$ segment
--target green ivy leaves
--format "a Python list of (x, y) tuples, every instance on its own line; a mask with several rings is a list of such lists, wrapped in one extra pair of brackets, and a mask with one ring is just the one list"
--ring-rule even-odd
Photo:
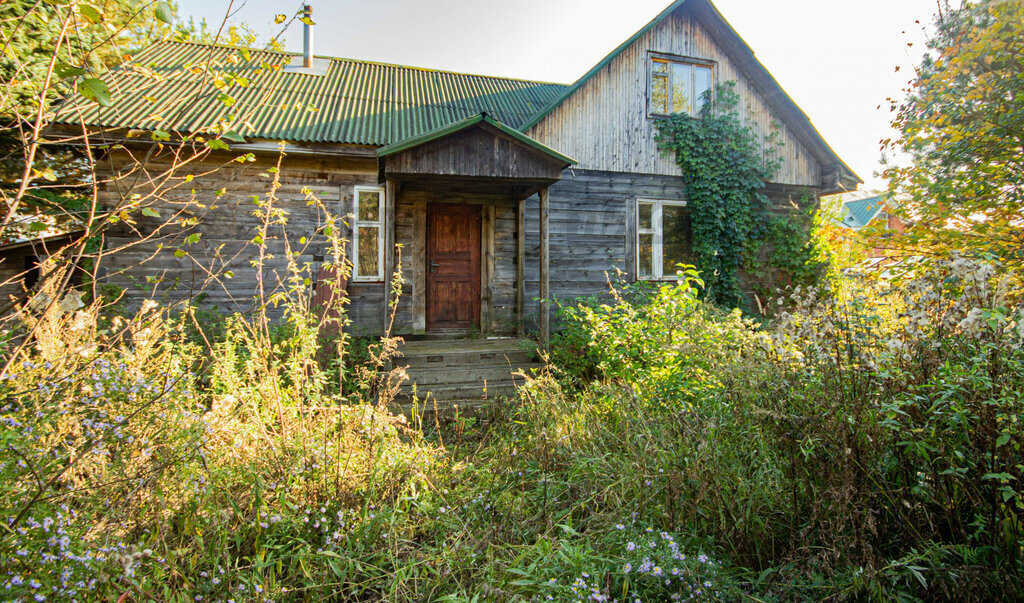
[(762, 144), (752, 127), (742, 121), (736, 109), (739, 98), (731, 81), (718, 86), (697, 117), (680, 112), (659, 123), (658, 143), (663, 150), (674, 152), (676, 161), (683, 173), (693, 233), (693, 249), (701, 275), (707, 285), (707, 294), (720, 303), (732, 306), (741, 305), (740, 270), (745, 255), (764, 230), (763, 211), (769, 202), (761, 192), (766, 181), (781, 164), (771, 151), (771, 140), (762, 141), (767, 153), (762, 153)]

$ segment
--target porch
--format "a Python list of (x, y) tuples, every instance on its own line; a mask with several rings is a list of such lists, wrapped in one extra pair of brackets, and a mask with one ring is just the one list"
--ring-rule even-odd
[[(563, 169), (574, 161), (483, 114), (442, 129), (378, 150), (379, 181), (383, 184), (383, 275), (394, 275), (398, 267), (403, 282), (397, 301), (389, 281), (382, 283), (385, 329), (397, 335), (493, 336), (522, 337), (526, 331), (527, 281), (533, 283), (539, 302), (536, 326), (542, 343), (549, 341), (549, 282), (548, 187), (559, 180)], [(536, 232), (526, 232), (527, 203), (536, 198), (539, 221)], [(526, 265), (528, 234), (535, 242), (536, 266)], [(389, 310), (395, 304), (394, 323)]]
[(394, 367), (404, 367), (409, 378), (402, 386), (395, 402), (406, 410), (410, 409), (414, 401), (432, 408), (436, 402), (446, 406), (457, 401), (463, 409), (488, 404), (497, 399), (513, 395), (517, 386), (524, 381), (517, 373), (530, 374), (531, 370), (543, 367), (537, 357), (535, 347), (531, 341), (512, 338), (495, 339), (455, 339), (407, 341), (400, 346), (401, 355), (393, 360)]

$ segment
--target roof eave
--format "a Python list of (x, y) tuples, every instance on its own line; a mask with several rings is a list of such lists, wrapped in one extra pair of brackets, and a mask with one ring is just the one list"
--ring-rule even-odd
[[(706, 0), (694, 12), (698, 18), (712, 18), (703, 24), (713, 29), (717, 26), (722, 27), (722, 33), (733, 38), (742, 51), (738, 53), (749, 75), (753, 77), (755, 85), (760, 84), (762, 88), (760, 92), (770, 104), (774, 105), (781, 111), (790, 113), (792, 120), (796, 122), (804, 140), (817, 150), (817, 157), (823, 166), (830, 164), (840, 169), (840, 186), (845, 187), (847, 183), (851, 184), (851, 188), (841, 188), (843, 192), (856, 189), (858, 185), (864, 182), (836, 153), (813, 124), (808, 116), (778, 82), (768, 69), (761, 63), (749, 45), (710, 1)], [(700, 8), (706, 8), (710, 13), (702, 16)]]
[(552, 113), (556, 108), (569, 98), (591, 78), (599, 72), (620, 54), (669, 15), (690, 0), (676, 0), (642, 28), (608, 54), (604, 58), (577, 80), (561, 95), (544, 108), (534, 117), (529, 120), (520, 128), (521, 132), (526, 132)]

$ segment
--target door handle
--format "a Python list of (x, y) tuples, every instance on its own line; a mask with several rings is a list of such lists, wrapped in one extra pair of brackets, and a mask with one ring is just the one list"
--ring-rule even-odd
[(439, 267), (439, 264), (435, 262), (431, 261), (432, 262), (429, 262), (430, 271), (431, 273), (435, 272), (435, 269)]

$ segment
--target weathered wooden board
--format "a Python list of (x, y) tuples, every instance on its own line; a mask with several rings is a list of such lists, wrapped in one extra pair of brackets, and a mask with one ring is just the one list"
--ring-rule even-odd
[(663, 154), (656, 141), (657, 119), (648, 115), (648, 67), (650, 52), (654, 52), (715, 62), (715, 82), (734, 81), (740, 100), (738, 108), (742, 119), (752, 121), (757, 136), (762, 138), (770, 134), (775, 123), (779, 126), (783, 164), (772, 181), (787, 184), (817, 186), (822, 184), (821, 167), (802, 138), (785, 125), (779, 113), (755, 86), (752, 80), (692, 15), (681, 9), (640, 37), (550, 114), (528, 131), (528, 135), (576, 159), (580, 169), (672, 175), (682, 174), (672, 157)]
[[(170, 303), (200, 299), (223, 310), (248, 312), (255, 308), (260, 273), (252, 264), (260, 257), (253, 239), (260, 231), (260, 221), (255, 215), (254, 195), (265, 200), (273, 179), (266, 170), (277, 162), (277, 156), (258, 156), (254, 163), (230, 162), (231, 156), (215, 157), (180, 170), (170, 180), (162, 176), (171, 165), (160, 156), (127, 179), (114, 183), (111, 178), (126, 171), (136, 163), (122, 153), (112, 153), (104, 158), (100, 178), (109, 181), (101, 187), (100, 201), (112, 207), (132, 193), (146, 194), (159, 182), (165, 193), (154, 207), (161, 218), (139, 216), (135, 225), (121, 223), (106, 236), (106, 249), (128, 247), (103, 259), (101, 281), (124, 288), (123, 301), (130, 306), (152, 297)], [(372, 158), (356, 160), (332, 158), (315, 159), (285, 156), (282, 160), (276, 206), (284, 214), (267, 229), (262, 277), (265, 297), (288, 286), (289, 260), (313, 278), (321, 261), (328, 260), (323, 215), (316, 206), (317, 202), (338, 217), (350, 213), (354, 186), (377, 184), (376, 161)], [(351, 301), (348, 307), (354, 331), (367, 334), (379, 332), (383, 323), (383, 288), (381, 284), (352, 283), (349, 288)], [(183, 227), (171, 219), (194, 218), (199, 225)], [(200, 233), (199, 243), (183, 245), (186, 235)], [(268, 307), (270, 316), (281, 316), (282, 305)], [(185, 257), (175, 257), (175, 249), (186, 251)]]
[(384, 158), (386, 170), (389, 175), (402, 174), (410, 175), (455, 176), (492, 178), (536, 179), (555, 180), (559, 178), (564, 163), (489, 127), (473, 127)]

